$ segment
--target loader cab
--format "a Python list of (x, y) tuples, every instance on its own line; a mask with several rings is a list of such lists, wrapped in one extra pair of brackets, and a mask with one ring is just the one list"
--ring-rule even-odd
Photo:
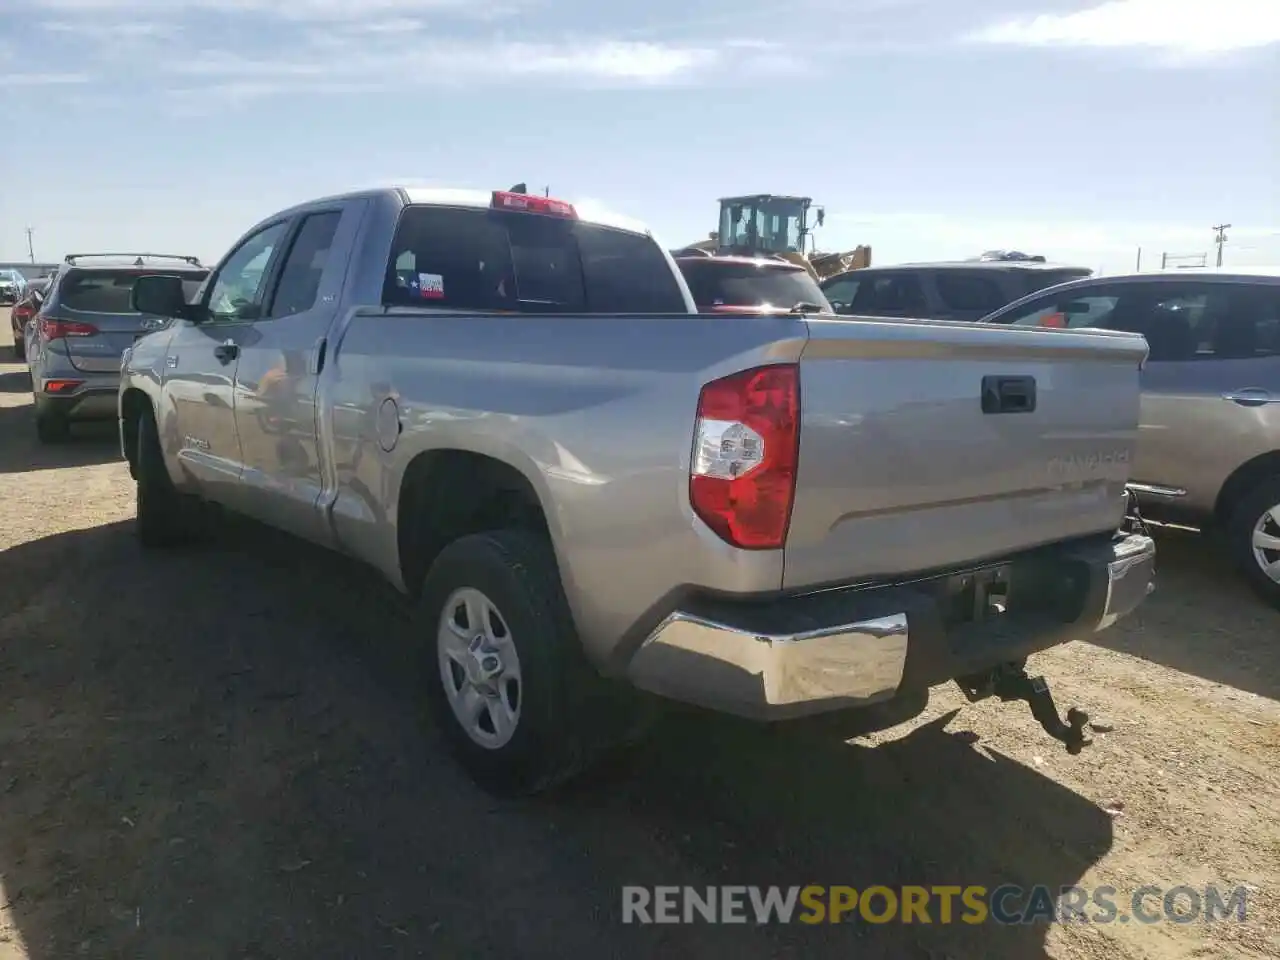
[[(717, 240), (720, 253), (741, 255), (778, 254), (805, 254), (810, 230), (808, 219), (812, 198), (769, 195), (755, 195), (720, 199), (720, 216)], [(815, 209), (817, 225), (821, 225), (825, 216), (821, 207)]]

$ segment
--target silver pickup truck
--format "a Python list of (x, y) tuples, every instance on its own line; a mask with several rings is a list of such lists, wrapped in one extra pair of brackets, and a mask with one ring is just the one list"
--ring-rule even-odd
[(643, 227), (606, 212), (521, 193), (389, 188), (317, 200), (270, 216), (240, 238), (189, 303), (178, 276), (147, 275), (134, 286), (134, 307), (174, 321), (136, 341), (123, 358), (119, 410), (122, 448), (137, 484), (137, 534), (146, 547), (178, 543), (204, 528), (212, 505), (248, 515), (364, 561), (416, 600), (423, 693), (454, 754), (481, 785), (503, 795), (546, 789), (637, 732), (636, 720), (665, 698), (769, 721), (829, 712), (893, 717), (895, 705), (924, 704), (929, 688), (955, 679), (969, 696), (1026, 700), (1047, 731), (1074, 752), (1087, 742), (1084, 713), (1060, 717), (1045, 684), (1023, 670), (1028, 654), (1102, 630), (1143, 601), (1154, 577), (1154, 545), (1128, 511), (1125, 489), (1138, 420), (1141, 336), (917, 321), (858, 321), (796, 311), (748, 317), (700, 315), (670, 255)]

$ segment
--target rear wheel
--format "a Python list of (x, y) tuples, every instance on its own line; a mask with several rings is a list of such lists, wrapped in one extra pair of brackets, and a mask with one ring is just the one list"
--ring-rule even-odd
[(507, 529), (463, 537), (442, 550), (424, 581), (418, 613), (426, 701), (455, 758), (477, 784), (500, 797), (543, 792), (575, 775), (629, 736), (643, 715), (630, 688), (600, 677), (584, 657), (560, 584), (553, 552), (543, 537), (522, 529)]
[(25, 360), (25, 345), (24, 340), (15, 333), (14, 337), (13, 352), (16, 360)]
[(174, 485), (164, 464), (154, 416), (149, 406), (139, 414), (137, 430), (137, 447), (135, 471), (136, 483), (136, 536), (144, 547), (153, 548), (170, 546), (189, 541), (195, 532), (197, 502), (192, 498), (181, 494)]
[(40, 443), (47, 444), (59, 443), (68, 439), (70, 432), (70, 424), (64, 416), (52, 412), (37, 410), (35, 420), (37, 438)]
[(1225, 532), (1227, 545), (1234, 561), (1255, 591), (1273, 606), (1280, 608), (1280, 475), (1267, 478), (1256, 485), (1240, 499), (1231, 513)]

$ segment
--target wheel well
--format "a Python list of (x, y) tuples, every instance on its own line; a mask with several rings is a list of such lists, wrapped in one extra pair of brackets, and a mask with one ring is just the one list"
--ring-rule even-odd
[(148, 397), (142, 390), (131, 388), (122, 395), (120, 408), (121, 414), (121, 437), (126, 459), (132, 467), (137, 464), (138, 436), (138, 419), (140, 414), (151, 405)]
[(1233, 505), (1252, 488), (1268, 476), (1280, 476), (1280, 451), (1273, 451), (1256, 457), (1239, 467), (1224, 484), (1216, 499), (1214, 511), (1215, 519), (1221, 522), (1226, 521)]
[(504, 527), (519, 527), (547, 533), (547, 522), (539, 499), (530, 481), (513, 466), (487, 456), (456, 449), (421, 453), (408, 466), (401, 484), (398, 514), (398, 544), (401, 572), (406, 589), (415, 594), (436, 556), (445, 546), (465, 535)]

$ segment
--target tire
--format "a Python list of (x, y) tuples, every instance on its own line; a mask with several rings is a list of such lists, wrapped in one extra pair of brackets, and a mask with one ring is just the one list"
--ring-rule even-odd
[[(479, 786), (500, 798), (536, 794), (566, 782), (634, 734), (638, 719), (646, 715), (631, 687), (601, 677), (584, 657), (560, 583), (554, 554), (546, 538), (522, 529), (504, 529), (460, 538), (441, 551), (424, 580), (416, 619), (419, 631), (423, 691), (432, 718), (442, 732), (453, 757)], [(460, 663), (444, 652), (446, 645), (465, 656), (474, 651), (456, 649), (456, 634), (446, 637), (446, 620), (455, 621), (477, 596), (490, 603), (497, 616), (488, 626), (498, 645), (474, 652), (477, 673), (489, 648), (500, 654), (501, 673), (490, 687), (498, 695), (478, 694), (471, 674), (460, 680)], [(483, 745), (461, 720), (446, 682), (454, 691), (469, 686), (473, 702), (486, 704), (475, 716), (488, 719), (494, 734)], [(504, 711), (515, 705), (501, 734), (494, 710)], [(466, 623), (467, 631), (483, 629), (483, 623)], [(512, 665), (516, 667), (515, 697), (511, 685)], [(485, 727), (482, 722), (470, 725), (472, 730)]]
[[(1264, 569), (1262, 560), (1280, 562), (1280, 550), (1262, 549), (1262, 558), (1255, 551), (1255, 539), (1263, 536), (1280, 538), (1280, 474), (1263, 479), (1241, 497), (1231, 512), (1224, 532), (1227, 549), (1231, 558), (1255, 592), (1272, 606), (1280, 610), (1280, 579), (1275, 579)], [(1280, 567), (1274, 571), (1274, 577), (1280, 577)], [(1269, 520), (1264, 524), (1263, 519), (1268, 516)]]
[(70, 424), (65, 418), (57, 414), (37, 411), (35, 419), (36, 432), (38, 441), (43, 444), (53, 444), (65, 442), (70, 436)]
[(25, 360), (25, 343), (22, 339), (15, 337), (13, 347), (13, 353), (16, 360), (20, 361)]
[(196, 529), (196, 510), (198, 503), (192, 498), (181, 494), (174, 485), (164, 464), (154, 414), (148, 407), (139, 414), (136, 471), (136, 512), (135, 531), (139, 543), (145, 548), (164, 548), (188, 542), (193, 539)]

